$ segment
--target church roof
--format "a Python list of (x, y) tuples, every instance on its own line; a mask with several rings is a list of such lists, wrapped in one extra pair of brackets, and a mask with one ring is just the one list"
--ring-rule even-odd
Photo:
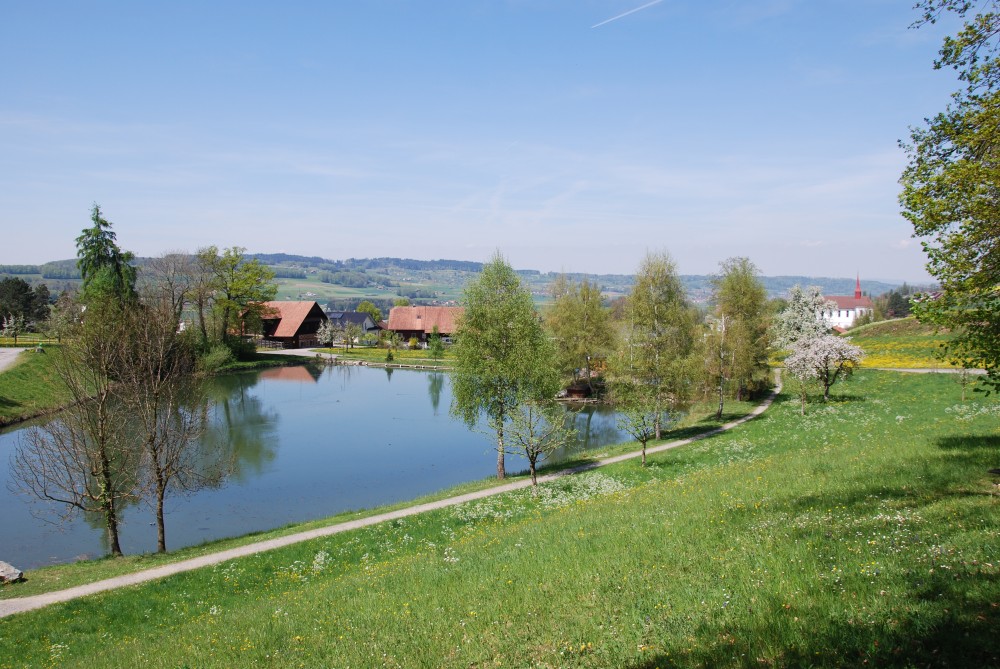
[(846, 310), (861, 308), (873, 308), (872, 300), (867, 296), (858, 297), (850, 296), (825, 296), (825, 299), (836, 303), (837, 309)]

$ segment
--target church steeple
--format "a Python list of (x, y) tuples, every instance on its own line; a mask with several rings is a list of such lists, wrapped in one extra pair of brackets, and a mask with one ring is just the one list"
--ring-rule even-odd
[(856, 286), (854, 296), (855, 299), (862, 299), (862, 293), (860, 283), (860, 274), (857, 275)]

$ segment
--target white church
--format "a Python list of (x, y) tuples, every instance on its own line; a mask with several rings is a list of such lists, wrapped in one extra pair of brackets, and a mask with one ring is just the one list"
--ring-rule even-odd
[(873, 304), (871, 298), (863, 295), (860, 284), (860, 277), (858, 276), (853, 296), (825, 296), (826, 300), (835, 304), (833, 308), (821, 312), (819, 316), (828, 322), (833, 329), (846, 330), (853, 326), (857, 319), (863, 315), (873, 313)]

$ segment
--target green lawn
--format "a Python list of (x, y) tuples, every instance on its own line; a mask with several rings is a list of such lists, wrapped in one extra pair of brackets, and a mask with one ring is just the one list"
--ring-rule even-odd
[(47, 345), (41, 354), (30, 351), (19, 354), (17, 363), (0, 374), (0, 426), (24, 420), (56, 409), (69, 401), (64, 387), (55, 371), (53, 361), (59, 354), (59, 346)]
[(0, 621), (0, 666), (298, 667), (302, 666), (517, 667), (816, 666), (1000, 666), (1000, 501), (987, 470), (1000, 465), (999, 403), (988, 400), (960, 403), (957, 383), (943, 375), (910, 375), (864, 370), (839, 387), (829, 405), (811, 404), (804, 419), (794, 398), (784, 398), (762, 417), (723, 435), (653, 457), (645, 470), (633, 461), (548, 484), (537, 495), (524, 491), (328, 538)]

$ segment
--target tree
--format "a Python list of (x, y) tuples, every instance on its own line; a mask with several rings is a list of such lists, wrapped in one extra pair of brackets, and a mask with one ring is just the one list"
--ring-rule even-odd
[(402, 337), (398, 332), (392, 331), (387, 331), (383, 338), (385, 344), (387, 349), (386, 361), (389, 362), (393, 361), (394, 357), (394, 351), (398, 349), (402, 341)]
[(199, 268), (197, 258), (186, 253), (170, 252), (158, 257), (149, 259), (140, 269), (137, 279), (138, 291), (144, 304), (155, 306), (158, 313), (169, 317), (174, 333), (179, 330), (184, 309), (191, 300), (198, 281)]
[(88, 308), (86, 319), (75, 329), (72, 346), (64, 346), (54, 360), (54, 364), (73, 401), (56, 419), (40, 427), (31, 428), (25, 441), (17, 448), (12, 461), (12, 477), (19, 487), (41, 499), (63, 504), (67, 516), (79, 511), (100, 514), (103, 518), (112, 556), (120, 556), (119, 527), (122, 505), (139, 497), (138, 463), (141, 451), (130, 438), (132, 417), (119, 381), (128, 335), (122, 311), (128, 307), (114, 299), (94, 301)]
[(599, 355), (604, 355), (612, 347), (613, 337), (608, 311), (603, 305), (600, 289), (585, 279), (579, 283), (573, 282), (561, 274), (550, 288), (555, 301), (547, 314), (546, 323), (554, 338), (559, 370), (576, 380), (581, 369), (586, 381), (592, 390), (591, 360)]
[(924, 0), (916, 5), (922, 14), (917, 26), (935, 22), (947, 11), (966, 19), (957, 35), (945, 39), (934, 67), (955, 69), (966, 87), (956, 92), (944, 111), (925, 121), (925, 126), (911, 129), (909, 144), (903, 144), (909, 160), (901, 178), (902, 190), (900, 199), (903, 216), (911, 222), (928, 258), (927, 271), (941, 284), (941, 297), (921, 296), (911, 306), (918, 319), (952, 329), (956, 334), (949, 346), (950, 357), (987, 369), (987, 383), (995, 389), (1000, 387), (1000, 235), (995, 224), (1000, 216), (1000, 199), (996, 198), (1000, 175), (1000, 124), (996, 123), (1000, 115), (1000, 17), (995, 0), (975, 4), (962, 0)]
[(121, 250), (116, 244), (116, 234), (111, 230), (112, 224), (103, 217), (99, 205), (94, 203), (91, 214), (92, 227), (83, 230), (82, 234), (76, 238), (78, 260), (77, 265), (81, 273), (84, 302), (88, 302), (101, 297), (112, 297), (129, 302), (135, 298), (136, 269), (131, 265), (135, 256), (130, 252)]
[(18, 337), (22, 335), (26, 332), (26, 327), (25, 320), (23, 315), (17, 315), (9, 314), (0, 321), (0, 334), (5, 337), (13, 339), (16, 347)]
[(737, 257), (720, 262), (720, 274), (713, 278), (713, 300), (716, 306), (715, 352), (713, 356), (721, 363), (717, 368), (720, 406), (716, 417), (721, 419), (723, 408), (723, 395), (725, 380), (732, 379), (737, 382), (736, 399), (740, 402), (746, 392), (756, 390), (766, 384), (768, 379), (768, 354), (769, 348), (767, 304), (766, 290), (759, 278), (759, 273), (755, 265), (747, 258)]
[(393, 302), (393, 306), (410, 306), (410, 299), (405, 297), (397, 297)]
[(434, 325), (429, 339), (428, 350), (432, 359), (439, 360), (444, 357), (444, 344), (437, 325)]
[(343, 329), (345, 341), (345, 346), (352, 348), (357, 340), (359, 340), (363, 332), (361, 325), (357, 323), (349, 322), (345, 324)]
[(372, 302), (366, 300), (359, 303), (356, 308), (356, 311), (362, 313), (366, 313), (370, 315), (374, 323), (377, 324), (382, 320), (382, 315), (381, 310), (376, 307)]
[(219, 340), (228, 341), (231, 337), (231, 329), (239, 319), (241, 335), (247, 321), (259, 321), (263, 303), (273, 299), (277, 290), (274, 280), (274, 272), (256, 259), (246, 260), (244, 247), (234, 247), (224, 250), (220, 256), (216, 247), (209, 247), (199, 252), (199, 256), (214, 279), (214, 307), (219, 316)]
[(813, 286), (803, 289), (797, 285), (790, 289), (787, 305), (776, 317), (772, 326), (771, 337), (775, 346), (780, 349), (790, 349), (800, 340), (816, 338), (828, 334), (830, 327), (822, 317), (823, 312), (836, 308), (835, 303), (824, 299), (820, 287)]
[(646, 453), (647, 443), (654, 438), (658, 439), (661, 427), (669, 421), (670, 415), (659, 406), (655, 392), (648, 385), (637, 383), (625, 383), (619, 382), (612, 385), (612, 394), (617, 413), (617, 425), (641, 444), (641, 465), (646, 466)]
[(523, 287), (517, 274), (498, 251), (484, 267), (480, 274), (467, 285), (464, 292), (465, 310), (456, 334), (452, 413), (473, 428), (483, 413), (497, 440), (497, 478), (505, 478), (505, 429), (515, 410), (524, 402), (551, 398), (556, 392), (558, 381), (553, 362), (553, 351), (536, 314), (530, 293)]
[(29, 283), (18, 277), (5, 277), (0, 282), (0, 315), (22, 316), (27, 326), (32, 326), (43, 321), (48, 317), (49, 309), (49, 290), (45, 284), (38, 284), (33, 288)]
[(324, 320), (320, 325), (316, 334), (318, 342), (329, 348), (332, 348), (334, 343), (340, 335), (341, 329), (335, 324), (328, 320)]
[(204, 420), (198, 413), (184, 410), (181, 400), (192, 392), (186, 383), (194, 366), (193, 356), (178, 335), (177, 325), (179, 316), (175, 304), (176, 294), (170, 286), (169, 273), (163, 280), (168, 284), (156, 288), (147, 283), (148, 300), (139, 307), (123, 313), (126, 350), (116, 375), (116, 380), (131, 418), (130, 424), (141, 452), (140, 473), (145, 482), (144, 493), (152, 498), (157, 530), (157, 551), (166, 552), (164, 509), (165, 498), (172, 492), (192, 492), (207, 483), (194, 459)]
[(850, 343), (848, 339), (828, 334), (801, 340), (795, 344), (791, 354), (785, 360), (785, 368), (802, 383), (802, 413), (805, 408), (805, 383), (811, 380), (818, 380), (824, 389), (823, 400), (828, 401), (830, 389), (841, 375), (849, 376), (860, 363), (864, 356), (862, 349)]
[(537, 487), (537, 465), (557, 451), (572, 443), (576, 433), (575, 429), (567, 425), (565, 410), (554, 401), (527, 402), (517, 407), (511, 416), (511, 422), (508, 431), (509, 436), (507, 453), (514, 455), (524, 455), (528, 460), (532, 485)]
[[(695, 350), (696, 312), (687, 301), (675, 265), (667, 253), (648, 255), (644, 258), (625, 306), (625, 330), (621, 345), (612, 360), (612, 385), (618, 384), (617, 396), (628, 395), (633, 406), (640, 406), (657, 418), (686, 404), (692, 395), (696, 371)], [(658, 421), (654, 432), (657, 439), (661, 437), (662, 427)], [(622, 386), (632, 388), (623, 391)]]

